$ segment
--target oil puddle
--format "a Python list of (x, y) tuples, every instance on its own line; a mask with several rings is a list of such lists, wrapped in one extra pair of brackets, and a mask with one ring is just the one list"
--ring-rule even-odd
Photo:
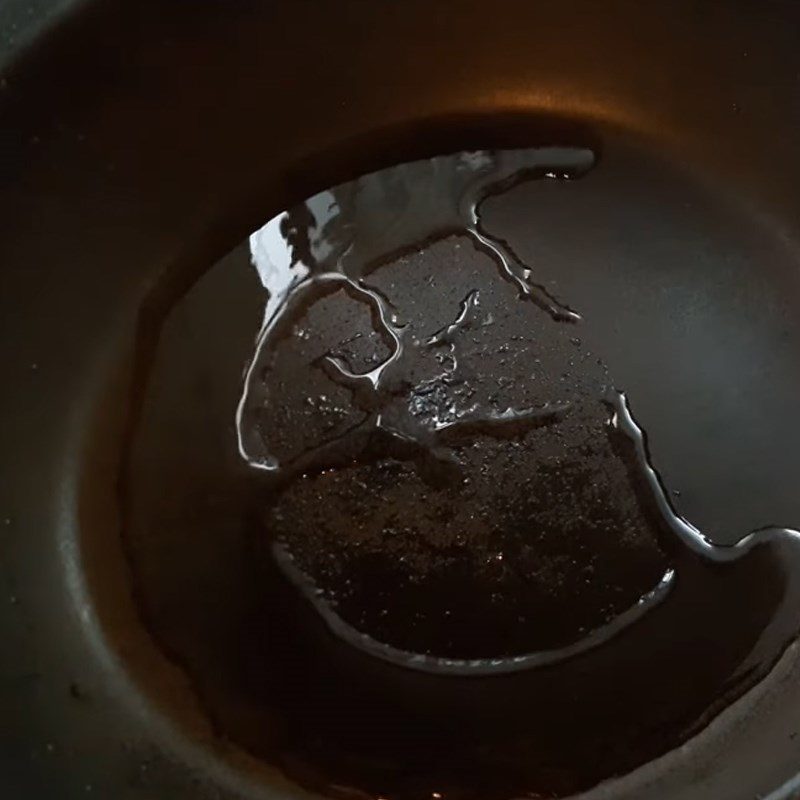
[[(211, 291), (208, 305), (267, 296), (259, 333), (241, 381), (233, 342), (224, 330), (206, 337), (212, 352), (198, 353), (191, 341), (163, 356), (158, 375), (192, 373), (191, 360), (218, 362), (224, 379), (198, 386), (174, 379), (168, 393), (155, 382), (137, 446), (151, 455), (132, 470), (130, 546), (138, 585), (162, 588), (142, 592), (145, 616), (158, 639), (181, 657), (222, 734), (281, 768), (302, 784), (334, 796), (489, 798), (563, 796), (637, 766), (678, 745), (766, 673), (797, 632), (799, 536), (792, 530), (765, 527), (728, 546), (718, 545), (677, 513), (653, 465), (645, 434), (633, 415), (637, 402), (616, 385), (587, 323), (596, 309), (572, 306), (538, 265), (522, 261), (511, 242), (489, 230), (483, 210), (530, 181), (578, 193), (596, 165), (586, 148), (462, 153), (394, 167), (322, 193), (273, 219), (250, 237), (247, 248), (263, 292), (242, 276), (236, 292)], [(190, 308), (176, 305), (174, 325), (192, 331)], [(191, 556), (175, 559), (178, 542), (191, 543)], [(181, 464), (180, 475), (167, 474), (167, 464)]]
[[(663, 600), (676, 582), (676, 547), (718, 562), (736, 559), (756, 544), (792, 534), (769, 530), (753, 534), (734, 547), (718, 547), (675, 514), (646, 456), (640, 432), (621, 393), (615, 390), (601, 360), (586, 350), (576, 332), (582, 316), (552, 294), (506, 243), (485, 230), (480, 205), (525, 180), (575, 180), (591, 170), (595, 158), (589, 150), (546, 148), (541, 150), (467, 153), (397, 167), (315, 197), (299, 211), (275, 219), (250, 239), (253, 260), (269, 293), (266, 321), (248, 370), (236, 418), (240, 453), (248, 464), (291, 483), (265, 518), (275, 560), (338, 636), (373, 655), (402, 666), (447, 674), (487, 675), (557, 662), (606, 642)], [(350, 396), (340, 402), (357, 418), (297, 452), (270, 453), (270, 411), (282, 402), (271, 395), (273, 381), (280, 383), (277, 351), (288, 338), (311, 336), (304, 319), (315, 302), (336, 292), (369, 312), (371, 329), (355, 333), (381, 342), (358, 371), (335, 348), (306, 359), (294, 353), (295, 366), (320, 371)], [(394, 287), (409, 276), (395, 275), (396, 255), (450, 235), (490, 257), (496, 268), (496, 281), (486, 274), (461, 300), (453, 320), (432, 331), (416, 297), (400, 297)], [(509, 360), (533, 367), (544, 344), (551, 363), (527, 376), (508, 366)], [(539, 313), (536, 321), (517, 311), (518, 301), (530, 301)], [(542, 373), (559, 378), (552, 388)], [(262, 242), (272, 236), (272, 255)], [(487, 380), (498, 389), (486, 394)], [(320, 222), (314, 209), (326, 209)]]

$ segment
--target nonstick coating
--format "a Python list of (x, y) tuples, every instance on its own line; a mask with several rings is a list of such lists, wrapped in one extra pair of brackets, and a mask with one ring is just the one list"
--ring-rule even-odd
[[(705, 391), (693, 408), (713, 408), (714, 397), (739, 390), (736, 443), (725, 452), (723, 478), (702, 484), (722, 497), (735, 493), (744, 523), (800, 525), (800, 498), (785, 490), (788, 475), (800, 474), (800, 425), (783, 424), (800, 397), (793, 366), (800, 351), (798, 236), (800, 232), (800, 47), (800, 6), (791, 2), (511, 2), (239, 2), (167, 3), (97, 0), (37, 5), (10, 3), (4, 13), (6, 45), (0, 87), (0, 342), (2, 479), (0, 483), (0, 796), (12, 798), (279, 798), (306, 794), (215, 735), (181, 673), (156, 650), (135, 614), (120, 546), (113, 497), (134, 333), (139, 325), (274, 212), (326, 186), (399, 161), (470, 147), (581, 143), (606, 154), (610, 214), (629, 180), (643, 200), (631, 206), (631, 238), (596, 235), (593, 253), (599, 265), (624, 254), (628, 264), (645, 263), (668, 304), (683, 285), (705, 285), (711, 319), (733, 314), (725, 330), (741, 336), (740, 360), (709, 360)], [(785, 798), (800, 786), (800, 663), (792, 646), (770, 676), (685, 746), (631, 775), (608, 782), (589, 794), (598, 798)], [(673, 338), (686, 342), (686, 321), (705, 319), (698, 297), (679, 294), (689, 305), (676, 305), (645, 371), (655, 438), (662, 437), (666, 467), (681, 475), (681, 453), (667, 442), (686, 394), (676, 390), (684, 376), (665, 362)], [(687, 180), (710, 205), (703, 234), (687, 229), (670, 188)], [(654, 262), (649, 232), (711, 280), (683, 282)], [(716, 441), (731, 443), (730, 430), (705, 430), (709, 443), (684, 473), (689, 486), (714, 472)], [(635, 160), (620, 156), (628, 147), (645, 159), (655, 177), (650, 194)], [(631, 338), (648, 335), (648, 314), (629, 314)]]

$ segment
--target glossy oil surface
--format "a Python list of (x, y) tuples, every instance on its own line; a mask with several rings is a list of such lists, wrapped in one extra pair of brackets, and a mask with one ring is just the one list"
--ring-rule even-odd
[[(270, 297), (266, 301), (241, 249), (203, 278), (170, 315), (132, 442), (123, 488), (128, 548), (144, 613), (159, 641), (188, 669), (221, 732), (316, 788), (339, 795), (355, 791), (390, 797), (505, 797), (538, 792), (564, 794), (630, 768), (676, 745), (766, 671), (795, 634), (797, 538), (780, 527), (726, 541), (692, 526), (675, 512), (659, 479), (625, 396), (632, 370), (598, 320), (633, 302), (623, 276), (606, 266), (610, 286), (591, 292), (604, 271), (561, 274), (521, 254), (542, 233), (549, 205), (575, 203), (600, 170), (591, 151), (549, 147), (541, 150), (462, 154), (396, 168), (329, 191), (273, 220), (252, 236), (247, 248)], [(487, 206), (501, 222), (527, 206), (512, 232), (494, 232)], [(241, 362), (262, 327), (242, 382)], [(226, 315), (202, 318), (211, 299)], [(567, 253), (581, 240), (566, 233), (560, 239)], [(615, 378), (614, 360), (622, 362), (625, 386)]]

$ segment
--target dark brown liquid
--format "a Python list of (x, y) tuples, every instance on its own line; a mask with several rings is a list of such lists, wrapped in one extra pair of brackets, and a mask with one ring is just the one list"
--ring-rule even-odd
[[(241, 369), (259, 325), (263, 296), (241, 249), (211, 273), (171, 312), (131, 444), (123, 491), (127, 541), (144, 615), (159, 642), (188, 670), (220, 732), (316, 790), (344, 796), (492, 798), (569, 793), (647, 761), (683, 740), (769, 669), (796, 631), (798, 536), (782, 529), (767, 529), (734, 546), (718, 547), (676, 515), (650, 464), (643, 436), (581, 324), (592, 309), (572, 309), (480, 223), (481, 202), (527, 179), (576, 179), (593, 165), (588, 151), (555, 150), (454, 156), (385, 171), (311, 199), (250, 239), (255, 261), (272, 292), (265, 325), (242, 386)], [(233, 308), (241, 324), (219, 328), (193, 345), (192, 332), (214, 326), (213, 306)]]

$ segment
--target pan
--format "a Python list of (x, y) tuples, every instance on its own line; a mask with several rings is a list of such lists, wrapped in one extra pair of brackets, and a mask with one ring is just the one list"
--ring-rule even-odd
[[(579, 726), (541, 693), (539, 739), (573, 753), (563, 763), (553, 756), (534, 782), (426, 784), (435, 768), (399, 738), (390, 780), (376, 767), (360, 782), (345, 755), (324, 758), (277, 747), (287, 722), (263, 712), (270, 666), (299, 629), (306, 631), (296, 651), (315, 664), (315, 699), (362, 680), (365, 690), (330, 708), (336, 719), (301, 714), (295, 736), (309, 742), (366, 717), (366, 696), (443, 717), (469, 709), (470, 753), (512, 718), (529, 689), (525, 668), (497, 676), (433, 675), (336, 642), (306, 597), (269, 594), (287, 572), (259, 572), (259, 586), (281, 606), (280, 624), (267, 630), (245, 601), (244, 574), (264, 556), (229, 512), (257, 482), (251, 471), (233, 494), (212, 467), (225, 459), (199, 419), (174, 399), (188, 393), (220, 423), (220, 442), (236, 443), (234, 413), (267, 296), (250, 264), (249, 235), (308, 197), (393, 165), (462, 153), (541, 153), (558, 146), (593, 154), (592, 171), (543, 197), (545, 181), (520, 184), (514, 213), (495, 205), (492, 225), (507, 232), (540, 218), (536, 263), (574, 305), (599, 308), (589, 329), (626, 397), (613, 418), (627, 430), (626, 445), (654, 465), (670, 511), (721, 548), (760, 528), (789, 532), (800, 523), (800, 425), (798, 232), (799, 8), (789, 2), (495, 3), (238, 2), (172, 3), (67, 0), (5, 6), (0, 88), (0, 237), (3, 478), (0, 487), (2, 612), (0, 787), (5, 798), (284, 798), (309, 796), (679, 798), (791, 798), (800, 790), (800, 706), (792, 573), (762, 558), (760, 578), (688, 598), (693, 642), (664, 646), (662, 665), (639, 675), (641, 709), (601, 702), (592, 714), (608, 746), (590, 751)], [(655, 727), (679, 687), (699, 686), (744, 628), (758, 632), (747, 654), (770, 653), (722, 702), (693, 716), (680, 735)], [(161, 526), (177, 535), (134, 534), (124, 504), (139, 434), (152, 419), (152, 396), (172, 397), (171, 412), (151, 429), (151, 489), (161, 491)], [(173, 519), (178, 481), (170, 435), (179, 430), (207, 484), (182, 498), (194, 509), (189, 528)], [(590, 672), (575, 668), (570, 685), (590, 687), (615, 666), (598, 662)], [(779, 597), (784, 611), (781, 631), (760, 611)], [(164, 349), (188, 368), (174, 379)]]

